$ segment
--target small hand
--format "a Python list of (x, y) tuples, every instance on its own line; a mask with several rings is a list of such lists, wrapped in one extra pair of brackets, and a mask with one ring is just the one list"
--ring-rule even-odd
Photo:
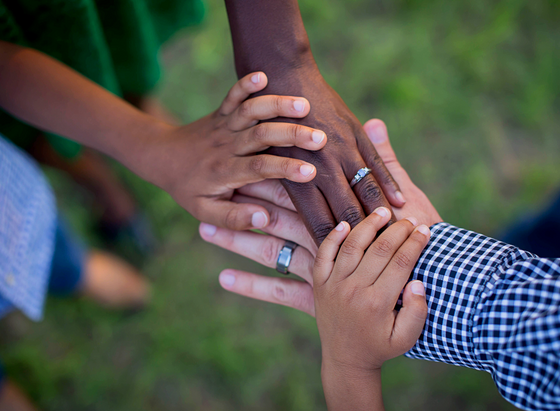
[[(420, 281), (413, 281), (405, 286), (416, 263), (430, 236), (430, 229), (424, 225), (419, 226), (414, 218), (403, 219), (391, 225), (375, 240), (377, 233), (389, 222), (390, 211), (381, 206), (351, 231), (349, 224), (343, 221), (332, 231), (319, 248), (313, 272), (315, 310), (322, 348), (322, 380), (329, 410), (351, 410), (383, 409), (381, 394), (381, 366), (387, 360), (403, 354), (415, 344), (423, 328), (427, 313), (424, 286)], [(396, 312), (395, 306), (403, 288), (402, 308)]]
[(280, 117), (302, 118), (309, 114), (310, 104), (305, 98), (269, 95), (246, 100), (250, 95), (265, 88), (268, 80), (263, 72), (249, 74), (237, 82), (217, 111), (197, 121), (182, 127), (169, 127), (159, 137), (146, 142), (145, 156), (138, 156), (144, 163), (136, 167), (147, 171), (140, 174), (164, 189), (183, 207), (201, 221), (236, 230), (266, 227), (270, 219), (267, 210), (260, 205), (235, 203), (231, 201), (235, 189), (266, 179), (285, 179), (299, 183), (310, 182), (316, 175), (316, 168), (311, 164), (301, 160), (258, 153), (272, 146), (279, 147), (295, 146), (305, 150), (318, 150), (324, 147), (327, 139), (324, 132), (300, 125), (276, 122), (259, 124), (259, 121)]
[[(423, 284), (417, 280), (405, 285), (422, 251), (429, 241), (430, 231), (426, 225), (417, 225), (416, 219), (409, 217), (391, 225), (375, 240), (377, 233), (389, 221), (390, 212), (381, 206), (351, 231), (347, 222), (340, 223), (320, 247), (315, 262), (313, 274), (315, 306), (316, 316), (323, 347), (323, 361), (351, 368), (370, 370), (379, 369), (384, 361), (402, 354), (412, 347), (422, 330), (427, 312)], [(394, 307), (404, 287), (403, 308), (397, 312)]]

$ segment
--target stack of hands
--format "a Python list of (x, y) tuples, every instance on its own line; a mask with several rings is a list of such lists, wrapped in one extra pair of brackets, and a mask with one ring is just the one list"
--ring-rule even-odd
[[(174, 129), (157, 142), (150, 156), (152, 162), (167, 163), (164, 175), (154, 182), (170, 192), (177, 202), (205, 223), (200, 225), (200, 233), (205, 240), (258, 261), (270, 267), (276, 266), (279, 254), (287, 239), (299, 245), (293, 252), (290, 269), (306, 282), (283, 278), (273, 278), (232, 270), (221, 272), (220, 283), (228, 290), (251, 297), (291, 306), (316, 316), (323, 350), (322, 377), (329, 409), (383, 409), (380, 369), (384, 361), (404, 353), (412, 347), (421, 333), (427, 312), (424, 287), (420, 281), (407, 283), (416, 262), (430, 238), (430, 226), (442, 220), (427, 198), (411, 181), (399, 164), (390, 146), (385, 125), (379, 120), (370, 120), (360, 134), (368, 135), (373, 159), (368, 163), (385, 184), (378, 185), (370, 173), (352, 189), (344, 173), (325, 174), (329, 170), (336, 171), (334, 166), (321, 166), (322, 178), (328, 177), (336, 188), (326, 199), (306, 183), (317, 177), (317, 170), (312, 163), (292, 157), (291, 152), (279, 148), (293, 147), (310, 151), (323, 150), (328, 139), (323, 131), (299, 124), (262, 121), (285, 118), (304, 119), (311, 111), (309, 101), (303, 98), (265, 95), (247, 99), (267, 86), (266, 74), (259, 72), (244, 76), (231, 90), (219, 109), (205, 118), (186, 126)], [(287, 179), (300, 209), (306, 210), (305, 220), (297, 213), (290, 197), (278, 179)], [(356, 144), (339, 156), (332, 156), (336, 141), (331, 143), (331, 163), (358, 152)], [(379, 187), (383, 187), (395, 208), (374, 207), (375, 203), (388, 204)], [(176, 150), (184, 150), (184, 161), (173, 163), (179, 156), (169, 154)], [(402, 292), (402, 308), (398, 312), (395, 307)], [(363, 163), (362, 159), (353, 163), (356, 172)], [(244, 231), (257, 228), (268, 234)], [(276, 151), (261, 153), (270, 147), (275, 147)]]
[[(268, 80), (264, 72), (253, 72), (240, 79), (230, 91), (218, 110), (195, 122), (181, 127), (166, 124), (137, 110), (64, 66), (37, 52), (0, 41), (1, 87), (0, 106), (18, 117), (44, 129), (87, 144), (114, 157), (142, 177), (160, 186), (172, 195), (178, 203), (203, 222), (200, 229), (204, 239), (273, 267), (286, 239), (297, 243), (290, 269), (306, 281), (263, 277), (230, 270), (221, 273), (220, 282), (226, 289), (252, 297), (292, 306), (316, 316), (323, 348), (323, 378), (328, 404), (333, 408), (348, 409), (351, 398), (355, 403), (351, 408), (382, 406), (380, 386), (380, 367), (385, 360), (401, 354), (411, 347), (420, 334), (427, 309), (421, 282), (405, 283), (430, 236), (429, 225), (441, 220), (430, 203), (399, 166), (389, 145), (384, 124), (375, 120), (367, 124), (365, 132), (343, 102), (316, 72), (308, 78), (312, 88), (302, 94), (313, 96), (321, 108), (313, 112), (309, 101), (304, 98), (268, 94), (253, 97), (267, 87)], [(398, 312), (393, 309), (404, 286), (403, 308)], [(327, 147), (327, 134), (315, 125), (326, 127), (332, 139)], [(365, 387), (368, 395), (348, 395)], [(339, 113), (330, 123), (323, 120), (328, 114)], [(303, 213), (301, 217), (295, 210), (292, 199)], [(268, 235), (243, 230), (260, 229)], [(396, 207), (393, 214), (387, 199)], [(282, 178), (288, 191), (280, 183)]]
[[(287, 239), (299, 245), (293, 252), (289, 270), (304, 280), (264, 276), (232, 269), (224, 270), (220, 275), (220, 283), (225, 289), (245, 296), (295, 308), (316, 317), (321, 339), (323, 356), (322, 379), (329, 409), (383, 409), (380, 372), (383, 362), (406, 352), (414, 345), (423, 328), (427, 312), (424, 287), (420, 281), (407, 282), (420, 255), (430, 238), (430, 226), (443, 220), (423, 192), (413, 184), (405, 170), (401, 167), (391, 147), (385, 124), (379, 120), (371, 120), (365, 124), (364, 129), (380, 157), (408, 200), (403, 207), (392, 209), (398, 221), (377, 236), (390, 221), (391, 210), (380, 206), (352, 230), (348, 222), (340, 222), (318, 248), (280, 181), (269, 180), (245, 186), (237, 189), (231, 200), (240, 204), (258, 204), (265, 208), (271, 219), (270, 223), (261, 229), (265, 234), (251, 231), (235, 231), (204, 223), (200, 224), (200, 233), (203, 239), (272, 268), (276, 267), (278, 257)], [(402, 293), (402, 308), (398, 311), (394, 309)]]

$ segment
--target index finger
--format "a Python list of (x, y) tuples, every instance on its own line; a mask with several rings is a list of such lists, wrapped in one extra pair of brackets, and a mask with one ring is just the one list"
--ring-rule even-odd
[(314, 287), (319, 287), (326, 283), (331, 276), (335, 263), (336, 258), (341, 244), (349, 233), (350, 229), (349, 223), (341, 222), (335, 228), (325, 239), (319, 248), (315, 261), (315, 265), (313, 271), (313, 281)]
[[(341, 247), (337, 259), (336, 266), (342, 268), (336, 272), (339, 281), (352, 275), (359, 265), (360, 265), (366, 251), (370, 247), (378, 232), (390, 219), (390, 213), (387, 208), (381, 207), (357, 225), (352, 231)], [(372, 269), (376, 269), (375, 264)]]

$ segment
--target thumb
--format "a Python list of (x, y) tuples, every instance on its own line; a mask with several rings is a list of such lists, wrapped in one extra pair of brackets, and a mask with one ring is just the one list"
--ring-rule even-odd
[(374, 146), (379, 155), (385, 164), (388, 166), (392, 163), (397, 162), (396, 156), (391, 146), (386, 125), (382, 120), (376, 119), (371, 119), (364, 124), (364, 129), (368, 137)]
[(205, 204), (203, 216), (199, 219), (204, 222), (237, 231), (253, 229), (261, 229), (267, 226), (270, 221), (270, 216), (268, 212), (264, 207), (254, 204), (245, 203), (240, 204), (229, 201), (219, 200), (213, 200)]
[(406, 351), (412, 348), (418, 339), (423, 329), (427, 315), (427, 306), (424, 286), (421, 281), (416, 280), (411, 282), (405, 287), (403, 295), (403, 306), (396, 317), (393, 334), (403, 346), (401, 348)]

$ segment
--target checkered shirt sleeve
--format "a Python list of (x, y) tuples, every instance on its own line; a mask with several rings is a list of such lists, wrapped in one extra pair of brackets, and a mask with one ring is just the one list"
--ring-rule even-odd
[(412, 277), (425, 283), (428, 306), (428, 315), (423, 333), (414, 347), (405, 355), (411, 358), (430, 360), (486, 371), (491, 374), (502, 396), (514, 405), (527, 410), (560, 410), (560, 259), (544, 259), (483, 235), (444, 223), (433, 225), (431, 239), (415, 267)]

